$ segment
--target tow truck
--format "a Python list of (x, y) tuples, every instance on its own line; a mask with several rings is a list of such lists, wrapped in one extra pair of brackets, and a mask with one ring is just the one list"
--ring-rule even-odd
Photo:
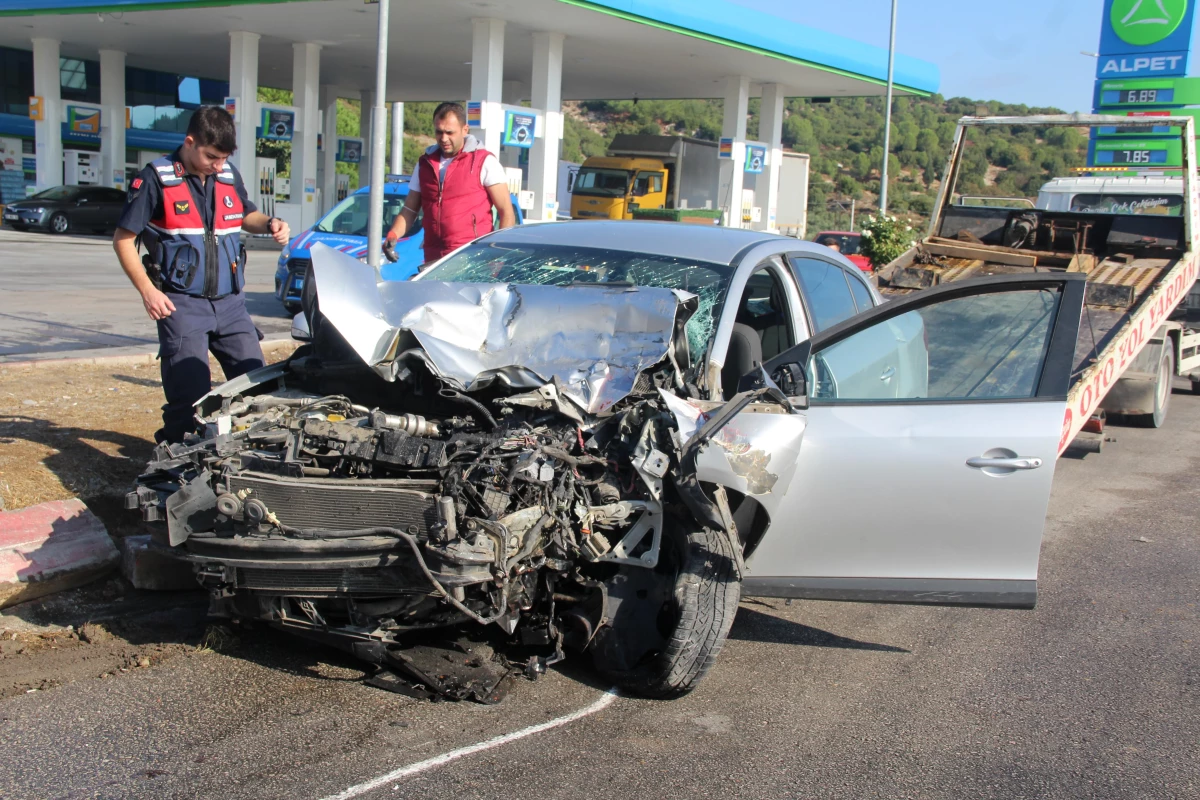
[[(1180, 214), (1137, 214), (958, 204), (955, 191), (972, 133), (979, 130), (981, 140), (990, 126), (1047, 128), (1061, 126), (1088, 128), (1112, 123), (1109, 117), (1074, 114), (1021, 117), (965, 117), (959, 121), (927, 236), (876, 274), (879, 292), (894, 297), (969, 278), (1003, 274), (1081, 272), (1088, 277), (1058, 455), (1070, 447), (1098, 453), (1104, 444), (1107, 415), (1118, 415), (1137, 425), (1159, 428), (1166, 418), (1174, 376), (1190, 378), (1193, 392), (1200, 394), (1200, 333), (1180, 307), (1197, 280), (1200, 255), (1200, 189), (1196, 181), (1195, 121), (1189, 117), (1154, 118), (1156, 123), (1180, 127), (1183, 161), (1181, 168), (1153, 170), (1156, 175), (1179, 174), (1185, 186)], [(1135, 174), (1152, 172), (1139, 163)]]

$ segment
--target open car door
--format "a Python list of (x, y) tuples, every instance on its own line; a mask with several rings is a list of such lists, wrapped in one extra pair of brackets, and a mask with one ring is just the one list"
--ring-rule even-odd
[(797, 407), (791, 414), (759, 402), (742, 409), (704, 448), (696, 459), (698, 480), (725, 485), (758, 501), (772, 522), (750, 557), (742, 594), (823, 599), (1017, 607), (1034, 606), (1040, 545), (1062, 427), (1084, 297), (1084, 275), (1061, 273), (995, 277), (953, 283), (892, 302), (845, 322), (779, 355), (764, 366)]

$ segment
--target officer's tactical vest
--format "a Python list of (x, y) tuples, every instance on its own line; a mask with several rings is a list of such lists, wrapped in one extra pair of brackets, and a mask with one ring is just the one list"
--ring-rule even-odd
[(244, 208), (236, 190), (234, 172), (228, 164), (216, 177), (215, 194), (215, 213), (211, 230), (205, 227), (201, 213), (186, 182), (184, 165), (164, 157), (151, 162), (162, 188), (162, 206), (158, 216), (151, 220), (141, 235), (152, 258), (161, 268), (164, 290), (204, 297), (214, 298), (241, 291), (244, 285), (245, 250), (239, 242)]

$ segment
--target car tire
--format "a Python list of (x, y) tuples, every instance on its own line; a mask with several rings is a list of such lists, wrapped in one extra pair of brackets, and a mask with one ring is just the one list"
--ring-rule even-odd
[(674, 698), (691, 691), (711, 668), (725, 642), (737, 611), (741, 593), (740, 560), (728, 535), (715, 530), (673, 531), (669, 525), (664, 533), (658, 566), (653, 570), (625, 565), (607, 582), (609, 601), (618, 600), (607, 627), (600, 628), (590, 648), (596, 668), (623, 689), (650, 698)]
[(1168, 338), (1164, 344), (1154, 388), (1154, 405), (1152, 413), (1134, 416), (1130, 419), (1137, 427), (1152, 428), (1159, 428), (1165, 423), (1172, 391), (1172, 385), (1175, 369), (1175, 354), (1172, 340)]
[(53, 233), (61, 235), (67, 233), (70, 229), (70, 224), (69, 220), (65, 214), (61, 212), (57, 212), (48, 219), (48, 229)]

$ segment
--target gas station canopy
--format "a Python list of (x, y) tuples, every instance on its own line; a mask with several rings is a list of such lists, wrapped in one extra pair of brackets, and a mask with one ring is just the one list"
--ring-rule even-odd
[[(721, 81), (729, 75), (746, 76), (753, 87), (764, 82), (781, 85), (788, 96), (851, 96), (884, 94), (888, 51), (720, 0), (661, 1), (647, 0), (441, 0), (417, 3), (401, 0), (392, 4), (388, 69), (388, 100), (421, 101), (465, 98), (471, 77), (473, 18), (505, 20), (504, 74), (529, 83), (535, 30), (563, 33), (562, 94), (563, 99), (707, 98), (722, 97)], [(259, 34), (260, 84), (288, 89), (292, 83), (293, 42), (321, 44), (321, 83), (356, 90), (374, 85), (376, 6), (357, 0), (310, 0), (282, 3), (229, 0), (0, 0), (0, 45), (27, 49), (33, 36), (58, 39), (65, 57), (94, 57), (99, 49), (124, 50), (130, 65), (205, 77), (224, 77), (228, 70), (231, 29)], [(895, 65), (896, 91), (901, 94), (927, 94), (938, 90), (939, 74), (935, 65), (897, 54)]]
[[(360, 0), (0, 0), (0, 48), (31, 51), (32, 75), (11, 84), (7, 103), (29, 114), (0, 113), (0, 123), (24, 136), (21, 162), (35, 161), (38, 188), (59, 185), (72, 160), (87, 159), (90, 181), (122, 188), (128, 176), (132, 113), (126, 92), (129, 70), (156, 71), (163, 79), (168, 106), (137, 106), (169, 121), (185, 119), (186, 109), (172, 104), (173, 79), (198, 78), (219, 82), (229, 93), (221, 99), (234, 114), (238, 140), (232, 159), (244, 176), (259, 172), (262, 201), (303, 231), (338, 199), (337, 164), (344, 136), (338, 128), (338, 98), (360, 98), (359, 136), (346, 151), (361, 152), (358, 183), (372, 185), (372, 215), (381, 212), (387, 100), (392, 102), (393, 141), (399, 141), (404, 101), (466, 100), (467, 120), (487, 151), (498, 154), (533, 221), (552, 221), (559, 215), (560, 149), (565, 127), (563, 101), (623, 99), (721, 99), (723, 120), (709, 202), (722, 210), (724, 223), (775, 229), (783, 161), (782, 134), (786, 97), (844, 97), (885, 94), (889, 52), (723, 0), (390, 0), (388, 7)], [(275, 159), (260, 166), (257, 139), (267, 114), (278, 114), (283, 137), (291, 142), (287, 187), (274, 185)], [(922, 95), (938, 91), (939, 75), (935, 65), (897, 55), (894, 82), (897, 94)], [(89, 107), (76, 105), (78, 96), (62, 79), (85, 60), (98, 60), (98, 88)], [(90, 135), (99, 153), (63, 150), (61, 132)], [(283, 107), (257, 100), (261, 86), (293, 90), (291, 105)], [(748, 100), (760, 96), (759, 142), (747, 142)], [(501, 135), (518, 115), (529, 125), (524, 141), (509, 141)], [(744, 178), (747, 152), (761, 154), (750, 182)], [(386, 76), (376, 76), (379, 43), (386, 42)], [(401, 172), (402, 147), (392, 147), (391, 172)], [(377, 29), (387, 19), (386, 37)]]

